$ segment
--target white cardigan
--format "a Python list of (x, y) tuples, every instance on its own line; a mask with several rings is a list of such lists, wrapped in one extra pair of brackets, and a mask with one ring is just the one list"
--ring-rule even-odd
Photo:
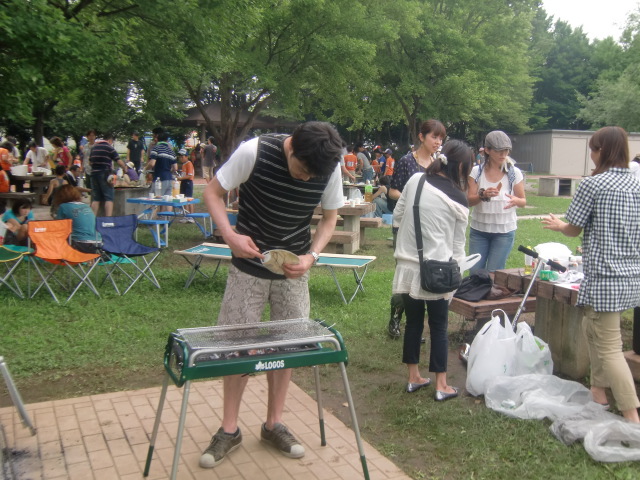
[[(452, 257), (460, 264), (465, 258), (465, 246), (469, 209), (451, 199), (442, 191), (430, 185), (427, 180), (420, 199), (420, 216), (424, 250), (423, 259), (447, 260)], [(416, 173), (409, 179), (393, 212), (393, 226), (399, 228), (394, 256), (397, 262), (392, 288), (394, 294), (408, 293), (412, 298), (430, 300), (445, 298), (450, 299), (453, 293), (437, 294), (421, 289), (419, 261), (415, 237), (413, 207), (417, 186), (422, 173)]]

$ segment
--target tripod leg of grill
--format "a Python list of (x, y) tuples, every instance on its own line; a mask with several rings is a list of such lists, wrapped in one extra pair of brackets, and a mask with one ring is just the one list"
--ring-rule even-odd
[(177, 436), (176, 439), (175, 449), (173, 462), (171, 476), (171, 480), (176, 480), (183, 434), (188, 404), (188, 400), (191, 381), (185, 381), (181, 411), (179, 419)]
[(14, 383), (3, 357), (0, 357), (0, 369), (9, 393), (13, 403), (18, 410), (23, 423), (30, 431), (32, 435), (36, 435), (36, 430), (33, 425), (29, 416), (25, 408), (21, 397)]
[(322, 401), (320, 385), (320, 377), (318, 367), (317, 365), (312, 367), (313, 368), (315, 380), (316, 398), (318, 409), (318, 415), (320, 431), (321, 439), (321, 446), (326, 446), (326, 440), (324, 424), (324, 419)]
[(159, 428), (161, 418), (164, 404), (166, 398), (166, 394), (168, 387), (169, 377), (168, 373), (165, 373), (163, 384), (160, 397), (152, 434), (150, 441), (150, 444), (143, 474), (144, 478), (148, 476), (154, 450), (155, 442)]
[(348, 378), (344, 362), (339, 363), (346, 395), (351, 417), (354, 433), (355, 431), (356, 440), (359, 452), (364, 475), (365, 480), (369, 480), (370, 479), (366, 460), (363, 446), (360, 434), (358, 423), (350, 389)]

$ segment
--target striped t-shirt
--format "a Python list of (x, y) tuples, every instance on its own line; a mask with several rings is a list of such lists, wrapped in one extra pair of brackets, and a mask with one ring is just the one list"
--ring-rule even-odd
[(113, 169), (113, 163), (119, 159), (119, 156), (115, 149), (106, 140), (97, 140), (91, 149), (89, 160), (92, 173), (107, 172), (111, 172)]
[[(261, 251), (276, 249), (285, 249), (299, 255), (308, 253), (311, 243), (310, 224), (314, 209), (320, 202), (324, 191), (329, 181), (329, 177), (313, 178), (308, 181), (298, 180), (290, 175), (286, 157), (284, 151), (284, 140), (289, 136), (282, 134), (270, 134), (259, 137), (256, 163), (249, 179), (240, 185), (239, 198), (239, 212), (236, 227), (237, 232), (251, 237)], [(273, 273), (261, 266), (258, 259), (241, 259), (233, 257), (232, 263), (243, 272), (262, 278), (281, 279), (285, 277)]]

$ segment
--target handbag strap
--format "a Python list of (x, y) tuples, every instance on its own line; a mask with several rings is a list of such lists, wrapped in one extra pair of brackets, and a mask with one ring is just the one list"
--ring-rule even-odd
[(416, 233), (416, 242), (419, 258), (420, 265), (423, 263), (423, 243), (422, 238), (421, 225), (419, 213), (419, 203), (421, 195), (426, 179), (426, 172), (420, 178), (417, 188), (413, 208), (414, 222), (414, 226)]

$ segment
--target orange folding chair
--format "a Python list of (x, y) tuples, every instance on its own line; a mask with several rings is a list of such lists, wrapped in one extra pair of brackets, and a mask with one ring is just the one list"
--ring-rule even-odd
[(70, 300), (82, 285), (87, 286), (96, 296), (100, 296), (90, 279), (90, 274), (98, 263), (97, 260), (101, 255), (84, 253), (75, 249), (70, 245), (68, 240), (72, 230), (72, 219), (62, 220), (30, 221), (28, 225), (29, 242), (35, 245), (32, 264), (42, 280), (30, 296), (32, 299), (44, 285), (57, 303), (60, 303), (51, 285), (53, 279), (60, 287), (66, 288), (65, 284), (55, 277), (60, 268), (65, 271), (73, 273), (69, 277), (78, 281), (68, 286), (71, 293), (66, 301)]

